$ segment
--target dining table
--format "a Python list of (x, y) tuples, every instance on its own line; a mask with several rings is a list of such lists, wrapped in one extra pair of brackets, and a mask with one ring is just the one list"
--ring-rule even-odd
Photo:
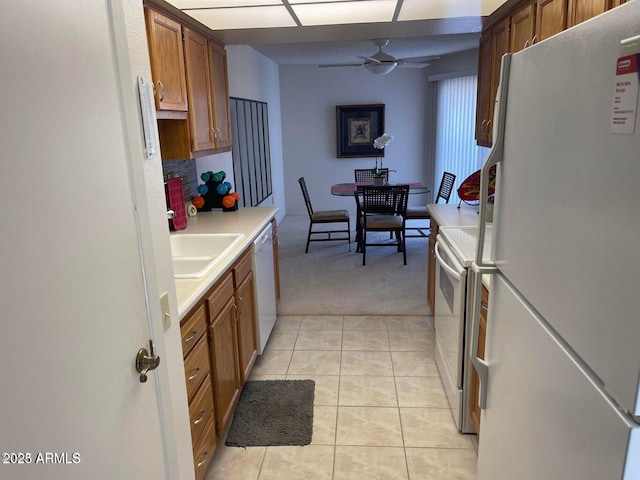
[[(356, 195), (359, 187), (368, 186), (373, 186), (373, 182), (353, 182), (349, 183), (343, 183), (333, 184), (331, 187), (331, 194), (335, 196), (355, 197), (357, 209), (356, 219), (356, 253), (362, 252), (360, 243), (362, 236), (360, 221), (361, 209), (360, 203)], [(430, 189), (421, 182), (409, 182), (409, 194), (425, 194), (430, 192)], [(408, 182), (400, 182), (398, 183), (387, 183), (384, 185), (406, 185)]]
[[(337, 196), (354, 196), (357, 191), (358, 187), (367, 186), (373, 186), (373, 182), (352, 182), (350, 183), (339, 183), (331, 186), (331, 194)], [(425, 194), (430, 192), (429, 188), (420, 182), (409, 182), (409, 194)], [(384, 185), (396, 185), (407, 184), (407, 182), (401, 182), (397, 183), (388, 183)]]

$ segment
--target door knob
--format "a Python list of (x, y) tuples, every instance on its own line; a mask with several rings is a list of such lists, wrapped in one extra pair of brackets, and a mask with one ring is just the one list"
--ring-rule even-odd
[(136, 370), (140, 375), (140, 382), (144, 384), (147, 380), (147, 373), (151, 370), (156, 369), (159, 365), (160, 361), (160, 357), (155, 354), (155, 349), (152, 340), (149, 340), (150, 354), (146, 348), (141, 348), (138, 352), (136, 358)]

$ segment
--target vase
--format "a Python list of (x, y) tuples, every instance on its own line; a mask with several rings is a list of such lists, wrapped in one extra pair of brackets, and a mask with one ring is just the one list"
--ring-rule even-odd
[(384, 184), (384, 177), (374, 177), (373, 180), (373, 185), (376, 186), (383, 186)]

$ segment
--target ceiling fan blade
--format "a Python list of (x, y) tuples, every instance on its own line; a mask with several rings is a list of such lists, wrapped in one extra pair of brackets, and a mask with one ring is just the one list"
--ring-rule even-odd
[(360, 63), (356, 64), (325, 64), (317, 65), (321, 68), (325, 68), (344, 67), (361, 67), (364, 65)]
[(419, 57), (403, 58), (398, 60), (401, 61), (405, 63), (417, 63), (432, 62), (441, 58), (440, 56), (422, 56), (424, 57)]
[(426, 62), (424, 63), (398, 63), (397, 67), (402, 68), (410, 68), (417, 69), (424, 68), (430, 65), (430, 63)]
[(382, 63), (380, 60), (374, 57), (366, 57), (360, 56), (358, 57), (369, 62), (378, 63)]

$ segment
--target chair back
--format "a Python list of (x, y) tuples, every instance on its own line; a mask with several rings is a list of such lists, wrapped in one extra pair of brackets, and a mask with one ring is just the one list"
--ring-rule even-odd
[(299, 177), (298, 181), (300, 185), (306, 206), (308, 213), (309, 217), (312, 218), (314, 211), (310, 200), (309, 195), (304, 177)]
[(444, 172), (436, 198), (434, 203), (439, 203), (439, 199), (441, 198), (445, 200), (445, 203), (449, 203), (449, 201), (453, 188), (456, 177), (456, 175), (448, 172)]
[(378, 214), (397, 215), (405, 217), (407, 208), (409, 192), (409, 185), (395, 185), (391, 186), (362, 186), (362, 210), (365, 217), (365, 223), (367, 214)]
[[(373, 182), (373, 169), (354, 169), (355, 182)], [(383, 175), (386, 183), (388, 181), (389, 173), (389, 168), (381, 168), (377, 170), (379, 170)]]

